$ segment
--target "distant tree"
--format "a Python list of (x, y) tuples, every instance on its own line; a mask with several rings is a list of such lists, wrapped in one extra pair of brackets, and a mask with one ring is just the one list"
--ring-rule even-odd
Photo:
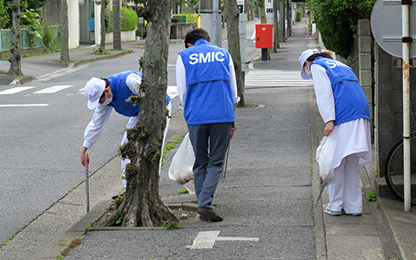
[(105, 0), (101, 2), (101, 11), (100, 22), (101, 26), (100, 37), (100, 52), (103, 52), (104, 48), (105, 50), (105, 46), (106, 36), (105, 38), (106, 32), (105, 18), (106, 10), (105, 12), (106, 8), (107, 5)]
[(10, 50), (11, 53), (10, 66), (8, 74), (13, 75), (23, 75), (21, 68), (21, 44), (20, 40), (21, 36), (20, 26), (21, 14), (21, 0), (14, 0), (9, 4), (9, 8), (12, 12), (12, 26), (11, 30), (13, 37), (12, 42), (12, 46)]
[(357, 32), (358, 19), (369, 19), (370, 17), (373, 6), (376, 0), (308, 0), (306, 3), (308, 10), (312, 12), (318, 29), (322, 37), (322, 40), (326, 48), (347, 59), (350, 54), (353, 40), (353, 39)]
[(9, 19), (9, 17), (7, 1), (5, 4), (5, 0), (0, 0), (0, 29), (2, 29), (8, 25), (10, 17)]
[(279, 42), (283, 41), (282, 40), (280, 37), (279, 29), (281, 28), (279, 18), (280, 18), (278, 14), (279, 13), (280, 5), (280, 0), (273, 0), (273, 7), (274, 11), (273, 16), (274, 14), (274, 28), (273, 26), (274, 32), (274, 37), (273, 52), (277, 52), (277, 49), (280, 48)]
[(129, 142), (119, 149), (122, 156), (128, 156), (131, 162), (126, 168), (126, 174), (127, 184), (125, 197), (114, 213), (100, 223), (104, 226), (113, 226), (119, 218), (123, 219), (122, 226), (128, 227), (143, 226), (149, 227), (160, 226), (171, 220), (178, 221), (170, 209), (162, 202), (159, 192), (159, 161), (161, 157), (163, 134), (165, 128), (167, 112), (166, 107), (167, 75), (167, 64), (169, 45), (171, 10), (170, 0), (141, 0), (142, 7), (139, 11), (140, 17), (144, 17), (147, 21), (147, 42), (142, 61), (142, 70), (143, 76), (140, 88), (140, 96), (132, 98), (133, 102), (138, 101), (140, 108), (138, 124), (127, 132)]
[(240, 47), (239, 24), (239, 12), (236, 0), (225, 0), (224, 6), (225, 14), (225, 19), (227, 22), (227, 29), (228, 49), (233, 60), (236, 78), (238, 95), (241, 98), (239, 104), (238, 102), (238, 107), (245, 107), (244, 94), (244, 83), (242, 69), (242, 65)]
[(36, 10), (36, 9), (44, 7), (45, 4), (47, 0), (25, 0), (27, 3), (27, 7), (28, 9), (32, 9)]
[(68, 16), (68, 5), (67, 0), (61, 0), (61, 16), (60, 16), (62, 28), (61, 37), (61, 51), (60, 62), (64, 63), (68, 63), (70, 61), (69, 52), (69, 34), (68, 23), (69, 25)]
[[(0, 0), (0, 29), (5, 28), (11, 28), (12, 25), (10, 23), (10, 17), (12, 17), (12, 9), (7, 6), (13, 2), (14, 1), (8, 0)], [(40, 9), (45, 6), (45, 2), (48, 0), (22, 0), (20, 1), (19, 1), (21, 5), (20, 10), (21, 8), (20, 12), (23, 12), (27, 10), (33, 10), (36, 12), (41, 13)]]

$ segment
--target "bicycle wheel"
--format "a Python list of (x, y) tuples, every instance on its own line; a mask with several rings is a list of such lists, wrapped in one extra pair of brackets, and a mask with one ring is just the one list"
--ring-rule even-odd
[[(386, 158), (385, 167), (385, 179), (387, 184), (389, 188), (396, 197), (403, 201), (404, 201), (404, 183), (403, 174), (404, 170), (403, 163), (404, 165), (403, 156), (403, 139), (399, 139), (393, 146), (390, 150)], [(412, 186), (414, 186), (416, 174), (416, 133), (412, 133), (410, 138), (411, 146), (411, 182)], [(412, 205), (416, 205), (416, 192), (413, 188), (411, 191), (411, 201)]]

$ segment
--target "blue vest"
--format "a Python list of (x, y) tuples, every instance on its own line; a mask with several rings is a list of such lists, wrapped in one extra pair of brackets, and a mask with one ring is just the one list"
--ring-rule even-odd
[[(135, 95), (129, 88), (126, 83), (127, 78), (130, 74), (134, 73), (142, 77), (142, 74), (134, 71), (127, 71), (115, 74), (108, 78), (110, 85), (113, 97), (112, 102), (108, 105), (111, 105), (118, 113), (123, 115), (129, 117), (137, 116), (139, 112), (139, 107), (138, 103), (130, 103), (130, 97)], [(170, 101), (170, 97), (166, 93), (167, 105)]]
[(321, 57), (317, 57), (313, 62), (313, 64), (317, 64), (325, 68), (328, 76), (331, 82), (334, 97), (336, 118), (334, 124), (336, 125), (340, 124), (361, 118), (366, 118), (370, 121), (368, 101), (352, 69), (346, 65), (338, 61), (332, 59)]
[(186, 72), (186, 82), (187, 88), (184, 112), (184, 116), (188, 125), (192, 125), (216, 123), (235, 122), (234, 107), (234, 103), (231, 90), (230, 79), (229, 54), (226, 50), (210, 44), (207, 40), (200, 39), (191, 47), (180, 52), (179, 55), (181, 56)]

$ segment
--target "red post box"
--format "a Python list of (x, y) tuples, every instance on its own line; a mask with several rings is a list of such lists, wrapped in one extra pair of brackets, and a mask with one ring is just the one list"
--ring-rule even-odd
[(272, 48), (273, 46), (273, 24), (256, 24), (256, 48)]

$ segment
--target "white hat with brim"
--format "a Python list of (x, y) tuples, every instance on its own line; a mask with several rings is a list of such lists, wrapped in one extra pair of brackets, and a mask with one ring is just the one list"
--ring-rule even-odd
[(84, 89), (85, 95), (86, 96), (88, 100), (87, 106), (90, 110), (95, 109), (98, 105), (101, 97), (104, 91), (106, 85), (105, 81), (99, 78), (93, 77), (86, 84)]
[(310, 79), (311, 77), (305, 72), (304, 68), (304, 64), (307, 59), (312, 55), (320, 52), (316, 49), (307, 49), (301, 54), (299, 58), (299, 62), (301, 66), (301, 77), (304, 79)]

